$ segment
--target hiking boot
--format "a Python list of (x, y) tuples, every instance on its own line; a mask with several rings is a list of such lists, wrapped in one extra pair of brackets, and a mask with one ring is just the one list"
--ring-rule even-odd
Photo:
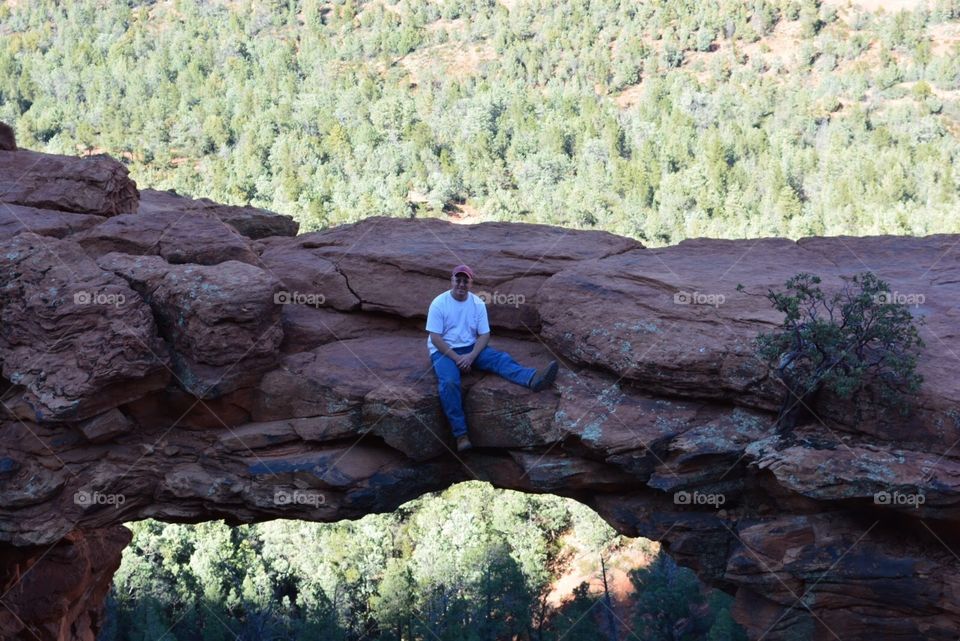
[(457, 437), (456, 441), (457, 447), (457, 452), (462, 452), (471, 449), (473, 447), (467, 435), (462, 435), (464, 436)]
[(558, 371), (558, 366), (557, 361), (553, 360), (546, 365), (537, 370), (530, 382), (529, 386), (533, 391), (538, 392), (543, 390), (553, 383)]

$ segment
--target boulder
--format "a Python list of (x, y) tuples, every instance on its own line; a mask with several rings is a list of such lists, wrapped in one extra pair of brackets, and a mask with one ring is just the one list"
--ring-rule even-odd
[(56, 238), (64, 238), (78, 233), (97, 225), (106, 220), (105, 217), (86, 214), (81, 214), (29, 207), (6, 203), (0, 203), (0, 239), (5, 239), (26, 231), (43, 236), (50, 236)]
[(0, 242), (0, 360), (4, 377), (17, 387), (22, 404), (10, 403), (24, 409), (23, 418), (46, 421), (81, 420), (143, 396), (150, 391), (164, 387), (169, 379), (169, 357), (149, 306), (123, 279), (98, 267), (76, 243), (26, 232)]
[(255, 382), (276, 363), (283, 335), (280, 304), (275, 299), (281, 285), (265, 271), (252, 265), (231, 260), (215, 265), (171, 265), (159, 257), (110, 253), (99, 259), (99, 265), (121, 277), (148, 302), (156, 318), (160, 334), (170, 347), (173, 371), (177, 384), (198, 398), (215, 398)]
[(197, 212), (211, 214), (234, 229), (240, 234), (250, 239), (257, 239), (274, 236), (296, 236), (300, 225), (291, 217), (255, 207), (224, 205), (205, 198), (193, 199), (182, 196), (171, 190), (163, 191), (148, 189), (141, 191), (138, 213), (149, 215), (163, 211)]
[(123, 164), (106, 155), (98, 155), (80, 158), (48, 154), (23, 149), (16, 151), (0, 151), (0, 202), (16, 204), (32, 207), (103, 216), (111, 216), (135, 212), (138, 206), (139, 194), (135, 182), (128, 177), (128, 171)]
[(94, 258), (114, 251), (138, 256), (149, 255), (162, 256), (168, 263), (185, 264), (214, 265), (228, 261), (239, 261), (258, 266), (260, 262), (249, 246), (248, 241), (211, 214), (202, 212), (186, 212), (175, 210), (161, 210), (148, 214), (128, 214), (113, 217), (100, 224), (77, 235), (74, 239)]

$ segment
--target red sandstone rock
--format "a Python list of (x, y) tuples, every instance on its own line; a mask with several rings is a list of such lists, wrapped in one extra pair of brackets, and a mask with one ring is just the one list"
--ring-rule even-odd
[(248, 241), (214, 215), (204, 212), (187, 212), (176, 210), (162, 210), (147, 214), (130, 214), (113, 217), (98, 225), (79, 234), (74, 238), (91, 256), (96, 257), (112, 252), (118, 252), (136, 255), (159, 255), (169, 262), (177, 264), (190, 263), (204, 265), (213, 265), (232, 260), (258, 265), (259, 261), (248, 245)]
[[(465, 409), (469, 417), (468, 427), (474, 446), (492, 448), (541, 447), (548, 446), (559, 441), (568, 434), (563, 424), (555, 419), (565, 406), (562, 397), (552, 390), (536, 393), (491, 374), (476, 372), (468, 375), (469, 392), (465, 396)], [(553, 357), (541, 344), (498, 337), (490, 342), (490, 346), (507, 353), (524, 366), (538, 367)], [(558, 386), (564, 384), (570, 375), (569, 371), (561, 371), (557, 382)], [(436, 378), (432, 371), (428, 377), (431, 384), (430, 395), (435, 395)], [(474, 377), (480, 378), (473, 384)]]
[[(822, 501), (858, 499), (871, 502), (876, 500), (887, 501), (890, 509), (901, 511), (913, 517), (960, 520), (960, 462), (937, 453), (909, 450), (867, 443), (842, 443), (828, 449), (818, 449), (798, 444), (785, 446), (776, 438), (751, 444), (747, 452), (757, 460), (758, 469), (769, 469), (781, 485), (797, 493)], [(923, 494), (922, 502), (913, 501), (906, 496), (907, 492)], [(818, 470), (814, 478), (805, 472), (811, 469)], [(896, 478), (896, 485), (891, 487), (890, 478)], [(897, 493), (904, 495), (902, 502)]]
[[(723, 398), (735, 395), (743, 402), (753, 401), (758, 407), (773, 407), (776, 389), (762, 385), (765, 371), (753, 355), (751, 341), (758, 331), (770, 330), (779, 317), (762, 296), (736, 292), (736, 284), (745, 281), (762, 295), (768, 286), (780, 285), (801, 267), (820, 273), (834, 271), (834, 266), (818, 256), (808, 256), (791, 241), (768, 239), (741, 243), (714, 240), (707, 251), (704, 241), (686, 241), (672, 248), (632, 251), (561, 272), (546, 282), (540, 297), (545, 337), (576, 361), (604, 369), (663, 394)], [(749, 275), (759, 261), (766, 266), (760, 274)]]
[(376, 338), (335, 342), (310, 351), (284, 358), (282, 366), (264, 377), (259, 390), (258, 402), (253, 415), (254, 420), (327, 416), (351, 417), (355, 433), (369, 432), (415, 460), (425, 460), (449, 451), (451, 439), (439, 420), (434, 392), (436, 386), (424, 339), (383, 336)]
[(120, 565), (122, 550), (130, 542), (132, 535), (128, 529), (120, 525), (107, 528), (72, 532), (53, 547), (20, 548), (0, 544), (0, 556), (5, 563), (2, 585), (4, 608), (0, 608), (0, 639), (34, 639), (38, 641), (94, 641), (104, 623), (103, 605), (112, 583), (113, 574)]
[(350, 287), (342, 273), (338, 271), (335, 264), (307, 250), (302, 249), (293, 241), (273, 243), (259, 255), (265, 269), (281, 281), (284, 285), (285, 301), (290, 304), (317, 309), (346, 311), (359, 310), (360, 300)]
[(124, 406), (124, 410), (140, 428), (164, 430), (174, 427), (184, 430), (222, 430), (232, 426), (244, 424), (250, 421), (253, 391), (248, 388), (241, 388), (218, 397), (199, 400), (191, 393), (175, 384), (164, 389), (153, 392)]
[(104, 221), (105, 217), (34, 208), (0, 202), (0, 239), (8, 238), (25, 231), (32, 232), (39, 235), (63, 238), (90, 228)]
[(166, 349), (158, 336), (151, 309), (121, 278), (100, 269), (74, 242), (24, 233), (0, 243), (0, 356), (4, 376), (22, 390), (20, 397), (30, 412), (21, 417), (39, 420), (80, 420), (132, 400), (165, 385), (168, 379)]
[[(349, 314), (339, 313), (323, 306), (314, 307), (303, 302), (298, 304), (291, 295), (289, 303), (284, 305), (282, 313), (283, 317), (284, 341), (282, 348), (283, 353), (293, 353), (309, 351), (318, 346), (336, 341), (395, 333), (397, 329), (396, 319), (364, 314)], [(277, 272), (268, 268), (275, 276)], [(289, 289), (285, 291), (292, 292), (296, 290)]]
[[(577, 363), (609, 371), (656, 393), (701, 398), (735, 398), (737, 403), (771, 411), (778, 405), (782, 389), (766, 378), (766, 371), (753, 354), (752, 339), (760, 332), (769, 331), (781, 320), (763, 295), (771, 288), (780, 288), (791, 275), (803, 270), (822, 276), (824, 289), (842, 287), (841, 276), (852, 276), (870, 266), (900, 294), (922, 294), (924, 302), (910, 309), (927, 320), (920, 332), (928, 346), (920, 359), (919, 372), (925, 376), (925, 388), (907, 432), (895, 413), (877, 409), (868, 425), (850, 425), (850, 415), (842, 406), (821, 414), (833, 429), (866, 433), (888, 440), (909, 438), (950, 447), (957, 438), (957, 422), (950, 418), (960, 398), (960, 359), (940, 357), (944, 346), (957, 339), (955, 302), (960, 296), (960, 285), (946, 276), (960, 268), (960, 258), (949, 252), (954, 237), (932, 236), (925, 239), (902, 239), (907, 263), (893, 262), (891, 245), (898, 241), (891, 237), (856, 239), (856, 257), (848, 251), (852, 239), (819, 239), (794, 243), (779, 238), (744, 241), (686, 241), (676, 246), (657, 250), (634, 250), (563, 271), (546, 282), (538, 295), (544, 338)], [(850, 261), (839, 266), (829, 258), (846, 254)], [(735, 291), (738, 282), (746, 285), (746, 292)]]
[(130, 420), (117, 409), (115, 408), (79, 424), (78, 428), (90, 442), (108, 442), (132, 430), (133, 426)]
[[(836, 512), (783, 518), (742, 526), (737, 533), (737, 544), (727, 565), (727, 576), (741, 586), (733, 613), (746, 627), (749, 638), (846, 638), (919, 639), (947, 639), (956, 634), (956, 578), (952, 573), (942, 573), (939, 563), (952, 565), (951, 552), (938, 540), (937, 525), (905, 533), (902, 526), (872, 518), (860, 518)], [(895, 530), (901, 530), (895, 541), (888, 538)], [(919, 617), (904, 616), (905, 612), (924, 613)]]
[(157, 256), (135, 257), (111, 252), (99, 260), (100, 266), (121, 276), (148, 302), (156, 317), (160, 332), (172, 350), (173, 371), (179, 386), (200, 398), (214, 398), (255, 382), (278, 361), (278, 350), (282, 337), (281, 305), (274, 299), (281, 285), (261, 268), (231, 260), (213, 266), (199, 265), (170, 265)]
[(488, 312), (492, 324), (525, 332), (538, 330), (537, 295), (543, 282), (554, 273), (580, 262), (642, 247), (635, 241), (603, 232), (580, 232), (540, 225), (524, 225), (524, 235), (519, 235), (510, 223), (489, 223), (459, 226), (434, 219), (424, 219), (413, 225), (399, 219), (372, 217), (354, 224), (300, 236), (287, 242), (271, 244), (270, 251), (306, 251), (313, 257), (334, 264), (365, 311), (380, 311), (404, 317), (425, 318), (427, 307), (422, 303), (449, 288), (450, 269), (464, 262), (473, 268), (477, 276), (472, 291), (489, 299)]
[(139, 196), (135, 183), (128, 178), (128, 171), (122, 164), (106, 155), (100, 155), (81, 158), (46, 154), (21, 149), (17, 151), (0, 151), (0, 201), (32, 207), (106, 216), (135, 212), (138, 206)]
[(161, 211), (200, 212), (211, 214), (232, 227), (240, 234), (251, 239), (257, 239), (274, 236), (296, 236), (299, 225), (292, 217), (253, 207), (223, 205), (205, 198), (191, 199), (170, 191), (148, 190), (141, 191), (139, 209), (140, 215), (152, 215)]

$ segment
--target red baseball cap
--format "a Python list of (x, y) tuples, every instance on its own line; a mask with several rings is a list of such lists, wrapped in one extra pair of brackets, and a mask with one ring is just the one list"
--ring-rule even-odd
[(469, 266), (461, 264), (453, 269), (452, 274), (454, 277), (458, 274), (463, 273), (467, 275), (470, 280), (474, 280), (474, 272)]

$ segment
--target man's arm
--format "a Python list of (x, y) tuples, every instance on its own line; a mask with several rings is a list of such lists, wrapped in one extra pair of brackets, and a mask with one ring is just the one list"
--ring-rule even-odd
[(465, 371), (469, 371), (473, 359), (472, 354), (458, 354), (446, 343), (441, 334), (434, 332), (430, 332), (430, 338), (434, 345), (441, 354), (450, 358), (454, 361), (461, 370)]
[(473, 349), (468, 356), (471, 364), (479, 354), (488, 344), (490, 337), (490, 331), (479, 335)]
[(452, 358), (456, 358), (457, 354), (445, 341), (440, 333), (430, 332), (430, 338), (433, 344), (442, 355)]

